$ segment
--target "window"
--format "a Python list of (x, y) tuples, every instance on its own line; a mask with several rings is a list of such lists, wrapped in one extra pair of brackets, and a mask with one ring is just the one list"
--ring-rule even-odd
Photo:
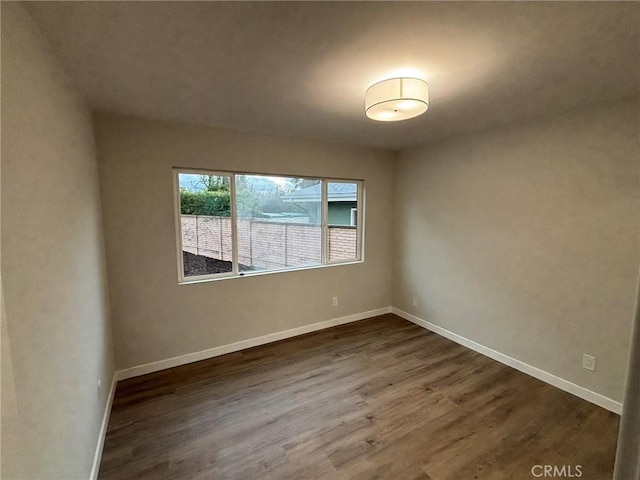
[(359, 261), (362, 257), (362, 230), (363, 182), (358, 180), (342, 180), (175, 169), (176, 195), (176, 218), (180, 281), (185, 282), (216, 278), (249, 275), (253, 273), (285, 270)]

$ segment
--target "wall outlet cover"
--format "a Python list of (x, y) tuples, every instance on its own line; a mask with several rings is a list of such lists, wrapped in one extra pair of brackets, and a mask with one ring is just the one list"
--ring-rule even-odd
[(591, 371), (595, 371), (596, 365), (596, 357), (587, 354), (583, 354), (582, 365), (582, 367), (586, 369)]

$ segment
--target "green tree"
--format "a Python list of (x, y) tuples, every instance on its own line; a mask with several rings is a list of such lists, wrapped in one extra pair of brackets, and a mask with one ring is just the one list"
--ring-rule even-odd
[(225, 190), (211, 191), (199, 191), (195, 192), (182, 188), (180, 192), (181, 196), (181, 214), (197, 215), (218, 216), (227, 217), (231, 216), (231, 211), (230, 192)]
[(238, 216), (243, 217), (254, 217), (263, 212), (262, 211), (260, 194), (254, 192), (245, 175), (236, 175), (235, 191), (236, 195), (237, 211)]

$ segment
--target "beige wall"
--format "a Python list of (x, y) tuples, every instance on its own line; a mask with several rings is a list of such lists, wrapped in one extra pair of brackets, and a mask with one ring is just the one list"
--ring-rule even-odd
[[(3, 311), (2, 326), (2, 479), (88, 479), (113, 372), (108, 314), (96, 160), (89, 113), (83, 101), (76, 93), (21, 5), (2, 1), (2, 166), (1, 191)], [(98, 392), (97, 381), (102, 378), (103, 390)]]
[[(628, 357), (638, 263), (639, 217), (638, 104), (623, 104), (600, 111), (559, 118), (447, 141), (402, 152), (396, 169), (395, 208), (396, 221), (393, 305), (474, 341), (611, 398), (621, 402)], [(597, 371), (590, 372), (580, 367), (583, 352), (597, 356)], [(417, 308), (411, 306), (412, 295), (420, 300)]]
[(631, 348), (624, 401), (624, 406), (619, 433), (614, 474), (614, 480), (640, 479), (640, 302), (640, 284), (637, 297)]
[[(392, 154), (384, 151), (247, 133), (208, 127), (145, 120), (122, 116), (97, 114), (94, 120), (99, 155), (113, 324), (118, 368), (125, 368), (177, 356), (330, 319), (388, 306), (391, 302), (391, 239), (390, 232), (393, 166)], [(365, 263), (223, 280), (197, 284), (178, 285), (172, 175), (172, 166), (315, 176), (326, 176), (364, 179), (367, 197)], [(339, 296), (339, 307), (331, 307), (331, 296)], [(153, 242), (149, 242), (149, 232), (153, 232)]]

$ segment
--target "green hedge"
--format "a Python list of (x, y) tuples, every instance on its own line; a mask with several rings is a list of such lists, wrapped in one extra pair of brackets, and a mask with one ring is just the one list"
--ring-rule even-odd
[(193, 192), (185, 189), (181, 189), (181, 214), (217, 216), (227, 217), (231, 216), (230, 201), (230, 192), (221, 190), (217, 191)]

